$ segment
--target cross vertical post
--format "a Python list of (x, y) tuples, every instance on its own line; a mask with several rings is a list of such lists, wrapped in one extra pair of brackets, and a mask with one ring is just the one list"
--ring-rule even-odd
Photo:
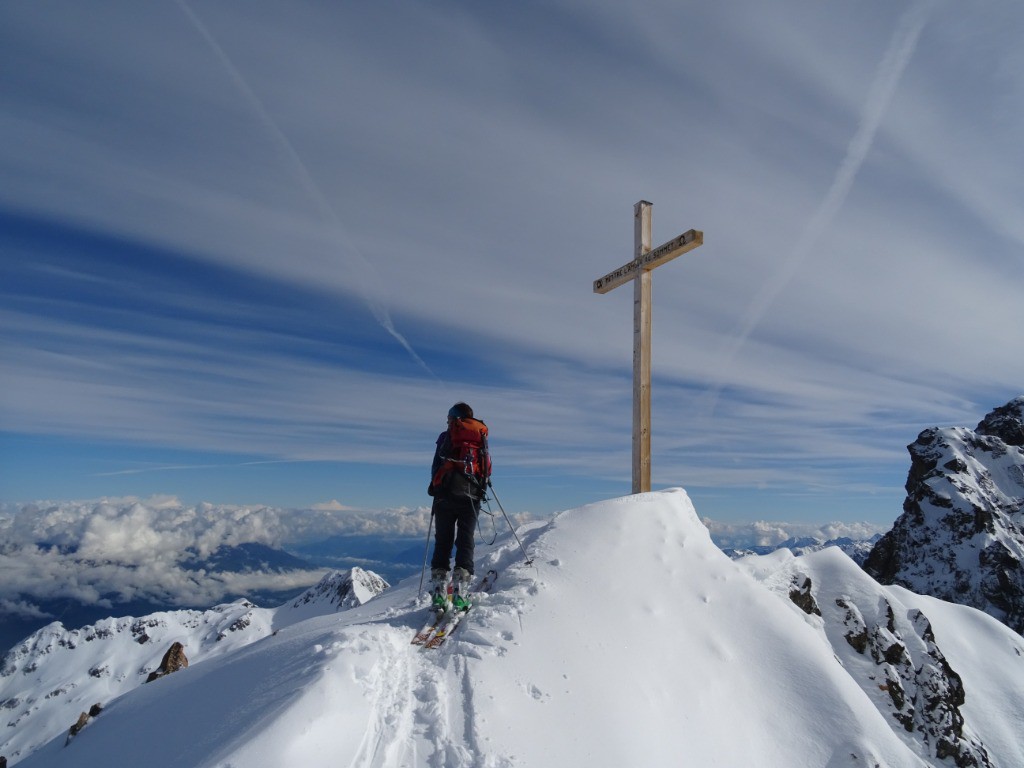
[[(651, 459), (650, 429), (651, 423), (651, 399), (650, 382), (651, 378), (652, 296), (652, 274), (650, 270), (640, 270), (634, 279), (633, 389), (632, 483), (632, 494), (650, 491)], [(634, 260), (638, 260), (651, 250), (652, 226), (652, 204), (646, 201), (640, 201), (634, 205)]]
[(652, 250), (652, 203), (642, 200), (634, 205), (634, 257), (632, 261), (595, 281), (593, 285), (594, 292), (604, 294), (632, 279), (634, 286), (633, 410), (632, 461), (632, 490), (634, 494), (651, 491), (651, 349), (652, 327), (652, 270), (703, 243), (703, 233), (693, 229)]

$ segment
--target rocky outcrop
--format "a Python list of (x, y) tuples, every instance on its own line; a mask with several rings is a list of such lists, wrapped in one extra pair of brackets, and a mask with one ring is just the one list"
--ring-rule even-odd
[(805, 576), (802, 580), (799, 578), (794, 578), (791, 583), (789, 594), (790, 600), (808, 615), (813, 615), (822, 616), (821, 612), (816, 603), (812, 593), (812, 582), (810, 578)]
[(165, 654), (157, 670), (149, 674), (146, 681), (148, 683), (167, 675), (188, 667), (189, 662), (184, 652), (184, 646), (179, 642), (174, 642)]
[(1024, 410), (1024, 395), (1003, 406), (998, 407), (988, 414), (977, 427), (976, 432), (980, 434), (997, 437), (1009, 446), (1024, 447), (1024, 418), (1022, 414)]
[[(836, 598), (836, 604), (844, 613), (845, 640), (855, 652), (872, 660), (876, 670), (874, 676), (878, 689), (888, 697), (886, 705), (894, 719), (909, 733), (916, 733), (937, 759), (949, 759), (960, 768), (982, 768), (992, 765), (985, 747), (965, 729), (961, 708), (966, 701), (962, 679), (952, 668), (936, 643), (930, 623), (920, 610), (908, 614), (909, 627), (898, 628), (892, 605), (884, 601), (884, 611), (880, 612), (882, 621), (866, 621), (858, 607), (849, 597)], [(913, 636), (904, 638), (910, 629)]]
[(80, 733), (92, 719), (96, 717), (102, 712), (102, 708), (101, 704), (97, 703), (92, 706), (88, 712), (82, 712), (79, 716), (75, 724), (72, 725), (68, 732), (65, 742), (65, 746), (70, 743), (72, 739)]
[(864, 563), (864, 569), (882, 584), (897, 584), (915, 592), (979, 608), (1005, 623), (1019, 633), (1024, 633), (1024, 396), (991, 411), (973, 431), (965, 428), (933, 428), (924, 430), (909, 448), (911, 460), (902, 515), (876, 545)]

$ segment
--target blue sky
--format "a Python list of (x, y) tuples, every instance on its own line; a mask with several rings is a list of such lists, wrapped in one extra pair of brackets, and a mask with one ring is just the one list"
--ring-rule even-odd
[(898, 517), (909, 460), (904, 447), (926, 426), (975, 425), (986, 412), (1023, 392), (1024, 188), (1024, 8), (1017, 0), (825, 3), (694, 2), (289, 4), (190, 2), (5, 3), (0, 13), (0, 501), (170, 494), (185, 501), (304, 507), (333, 500), (362, 509), (424, 505), (432, 446), (450, 403), (465, 398), (491, 427), (497, 492), (509, 510), (544, 513), (630, 492), (632, 290), (593, 295), (591, 281), (631, 259), (633, 203), (652, 201), (655, 245), (692, 227), (705, 231), (705, 245), (654, 272), (653, 484), (687, 487), (701, 515), (722, 520), (866, 520), (885, 525)]

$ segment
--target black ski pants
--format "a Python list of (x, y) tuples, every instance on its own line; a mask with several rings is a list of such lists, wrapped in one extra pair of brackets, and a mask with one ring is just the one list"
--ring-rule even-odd
[(431, 568), (449, 569), (453, 545), (455, 549), (455, 567), (466, 569), (471, 575), (474, 571), (475, 532), (481, 501), (468, 496), (439, 496), (434, 499), (432, 510), (435, 524), (435, 542)]

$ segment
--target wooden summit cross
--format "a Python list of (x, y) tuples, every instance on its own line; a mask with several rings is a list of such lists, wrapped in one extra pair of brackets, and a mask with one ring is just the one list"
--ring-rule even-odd
[(593, 282), (593, 292), (604, 294), (631, 280), (634, 284), (633, 411), (632, 460), (632, 490), (633, 494), (651, 491), (650, 470), (651, 458), (650, 443), (651, 403), (650, 396), (651, 384), (652, 270), (657, 267), (703, 244), (703, 232), (692, 229), (651, 251), (652, 217), (652, 203), (642, 200), (634, 205), (634, 260)]

